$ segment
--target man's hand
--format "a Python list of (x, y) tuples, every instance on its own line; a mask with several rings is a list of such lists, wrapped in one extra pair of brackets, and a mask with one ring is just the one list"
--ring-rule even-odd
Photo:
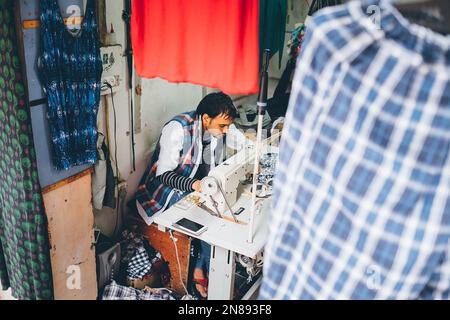
[(196, 180), (193, 184), (192, 186), (195, 191), (200, 192), (201, 192), (201, 180)]

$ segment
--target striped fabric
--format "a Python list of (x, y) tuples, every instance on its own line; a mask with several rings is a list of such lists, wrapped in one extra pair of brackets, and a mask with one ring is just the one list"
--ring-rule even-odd
[(304, 49), (298, 59), (291, 97), (280, 147), (280, 160), (276, 177), (269, 237), (265, 250), (264, 276), (260, 294), (261, 299), (407, 299), (450, 298), (450, 130), (450, 38), (411, 24), (387, 1), (353, 1), (343, 6), (326, 8), (313, 17), (305, 36)]
[[(157, 146), (153, 154), (151, 162), (148, 168), (144, 174), (139, 184), (136, 194), (136, 198), (145, 210), (149, 217), (160, 211), (165, 209), (170, 201), (174, 202), (176, 199), (180, 199), (189, 193), (183, 192), (167, 185), (161, 183), (160, 179), (156, 179), (157, 162), (159, 157), (160, 145), (159, 140)], [(199, 156), (202, 152), (201, 144), (201, 125), (195, 111), (180, 114), (169, 121), (178, 121), (183, 126), (184, 134), (183, 148), (181, 156), (180, 164), (173, 172), (185, 177), (190, 177), (194, 175), (198, 167)]]
[(191, 178), (180, 175), (175, 172), (171, 171), (167, 171), (160, 175), (158, 178), (160, 182), (173, 188), (176, 189), (180, 190), (184, 192), (193, 192), (194, 190), (192, 186), (196, 180)]

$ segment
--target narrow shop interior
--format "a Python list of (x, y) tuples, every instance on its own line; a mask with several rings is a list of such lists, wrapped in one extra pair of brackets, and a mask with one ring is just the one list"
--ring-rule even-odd
[(39, 300), (213, 300), (300, 299), (407, 299), (421, 297), (449, 297), (450, 286), (439, 283), (449, 275), (450, 201), (449, 182), (450, 72), (449, 3), (445, 1), (331, 0), (177, 0), (0, 0), (0, 299)]

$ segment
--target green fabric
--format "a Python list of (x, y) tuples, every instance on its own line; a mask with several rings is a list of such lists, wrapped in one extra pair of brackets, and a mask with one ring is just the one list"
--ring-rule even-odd
[(19, 299), (52, 299), (53, 295), (47, 224), (38, 178), (29, 109), (26, 102), (25, 89), (21, 72), (16, 38), (14, 14), (14, 6), (19, 1), (5, 0), (0, 0), (0, 278), (3, 289), (11, 287), (13, 296)]
[(281, 67), (281, 63), (284, 47), (286, 23), (287, 11), (287, 0), (260, 0), (259, 17), (259, 49), (260, 53), (259, 57), (260, 65), (262, 60), (262, 54), (265, 49), (270, 49), (270, 58), (277, 52), (279, 52), (279, 67)]

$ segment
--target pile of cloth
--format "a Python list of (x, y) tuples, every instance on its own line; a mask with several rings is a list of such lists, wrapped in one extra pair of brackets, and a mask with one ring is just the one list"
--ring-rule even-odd
[(110, 284), (105, 287), (102, 297), (102, 300), (177, 300), (180, 298), (176, 293), (169, 289), (165, 288), (152, 288), (146, 287), (142, 290), (131, 287), (119, 285), (113, 280)]
[(278, 158), (278, 153), (266, 153), (261, 156), (260, 163), (260, 170), (257, 179), (257, 198), (264, 198), (269, 196), (272, 194), (273, 184), (273, 180), (275, 175)]
[(121, 250), (124, 253), (121, 262), (121, 270), (125, 271), (123, 275), (124, 281), (131, 287), (135, 289), (142, 289), (146, 287), (164, 287), (168, 285), (170, 281), (170, 275), (167, 263), (163, 259), (162, 255), (150, 245), (146, 239), (140, 234), (132, 230), (126, 230), (122, 233)]
[(127, 272), (128, 277), (132, 279), (142, 279), (146, 276), (150, 274), (154, 265), (159, 270), (163, 261), (160, 253), (158, 251), (151, 259), (146, 249), (142, 246), (137, 248), (134, 255), (128, 263)]
[(134, 226), (130, 229), (124, 230), (120, 241), (121, 250), (122, 254), (121, 259), (120, 276), (107, 284), (100, 295), (102, 300), (178, 300), (183, 298), (171, 289), (165, 288), (169, 285), (170, 275), (168, 267), (161, 254), (150, 245), (143, 235), (138, 232)]

